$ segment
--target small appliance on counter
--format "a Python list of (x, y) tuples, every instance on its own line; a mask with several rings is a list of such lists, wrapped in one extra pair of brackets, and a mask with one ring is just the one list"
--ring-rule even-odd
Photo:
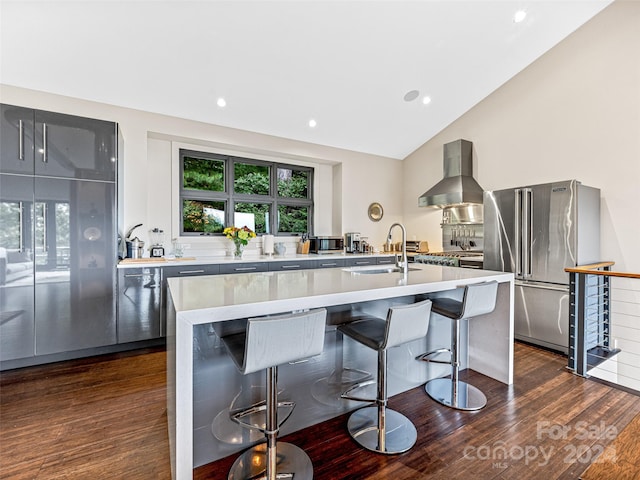
[(317, 236), (315, 237), (309, 237), (309, 253), (320, 254), (343, 253), (344, 249), (344, 241), (343, 237), (337, 236)]
[(127, 258), (142, 258), (144, 250), (144, 242), (137, 237), (131, 238), (133, 231), (137, 228), (142, 226), (144, 224), (137, 224), (128, 231), (125, 236), (126, 250), (126, 254)]
[(360, 253), (360, 246), (361, 238), (359, 232), (349, 232), (344, 234), (344, 247), (346, 253)]
[(164, 232), (157, 227), (150, 231), (150, 239), (152, 244), (149, 249), (150, 251), (150, 257), (157, 258), (164, 257), (165, 253), (163, 245), (164, 241)]

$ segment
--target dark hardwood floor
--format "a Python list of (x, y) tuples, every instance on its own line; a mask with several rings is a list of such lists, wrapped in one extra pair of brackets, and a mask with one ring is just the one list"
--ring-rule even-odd
[[(421, 387), (394, 397), (388, 403), (412, 419), (418, 430), (418, 444), (403, 455), (383, 456), (365, 451), (350, 439), (345, 429), (346, 415), (282, 438), (306, 450), (314, 465), (315, 478), (320, 480), (363, 479), (381, 480), (465, 478), (482, 479), (576, 479), (606, 447), (625, 449), (614, 441), (628, 437), (620, 433), (640, 411), (640, 397), (597, 382), (576, 377), (565, 370), (566, 358), (528, 345), (515, 344), (515, 385), (510, 387), (474, 372), (465, 372), (466, 377), (486, 393), (489, 405), (479, 412), (459, 412), (430, 401)], [(125, 354), (118, 354), (0, 373), (0, 479), (170, 479), (165, 397), (165, 354), (161, 349)], [(193, 476), (197, 479), (225, 479), (234, 456), (196, 469)], [(617, 478), (640, 478), (638, 469), (622, 471)]]

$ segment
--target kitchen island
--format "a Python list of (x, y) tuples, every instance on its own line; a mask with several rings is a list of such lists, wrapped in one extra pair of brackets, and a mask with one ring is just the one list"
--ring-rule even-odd
[[(405, 277), (402, 273), (363, 274), (340, 268), (206, 276), (170, 279), (167, 318), (167, 393), (169, 430), (173, 479), (191, 479), (193, 468), (243, 450), (261, 438), (260, 434), (240, 428), (229, 420), (229, 410), (258, 402), (264, 393), (264, 375), (260, 372), (245, 376), (240, 375), (218, 339), (226, 332), (242, 329), (246, 318), (323, 307), (328, 309), (324, 354), (301, 363), (281, 366), (279, 381), (282, 399), (296, 401), (296, 409), (282, 429), (281, 435), (331, 418), (362, 405), (355, 402), (340, 400), (339, 394), (349, 382), (376, 370), (376, 354), (336, 335), (335, 326), (345, 313), (354, 310), (385, 316), (390, 305), (415, 302), (432, 295), (458, 296), (461, 292), (457, 287), (474, 282), (495, 280), (499, 282), (497, 305), (494, 312), (474, 319), (463, 326), (462, 369), (467, 367), (507, 384), (513, 382), (513, 274), (427, 265), (414, 265)], [(450, 320), (434, 315), (426, 338), (396, 348), (389, 352), (389, 392), (391, 396), (419, 385), (431, 378), (447, 375), (450, 367), (416, 361), (415, 356), (428, 350), (450, 344)], [(431, 401), (425, 394), (425, 408), (429, 408)]]

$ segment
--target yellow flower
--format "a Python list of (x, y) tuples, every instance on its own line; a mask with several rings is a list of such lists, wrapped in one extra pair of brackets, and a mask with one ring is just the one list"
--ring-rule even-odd
[(247, 245), (250, 239), (256, 237), (256, 234), (252, 230), (245, 226), (241, 228), (235, 227), (227, 227), (223, 230), (223, 234), (228, 238), (237, 243), (244, 245)]

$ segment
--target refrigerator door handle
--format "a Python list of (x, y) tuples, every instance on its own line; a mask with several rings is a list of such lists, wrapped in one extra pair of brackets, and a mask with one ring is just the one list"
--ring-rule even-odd
[(521, 224), (522, 194), (522, 189), (515, 189), (515, 204), (514, 213), (515, 211), (514, 220), (515, 231), (514, 240), (514, 259), (515, 267), (514, 271), (516, 278), (522, 277), (521, 252), (522, 247)]
[(531, 265), (532, 261), (531, 254), (532, 226), (533, 216), (533, 200), (532, 198), (533, 194), (532, 189), (526, 187), (523, 191), (523, 210), (522, 233), (522, 271), (523, 278), (528, 278), (532, 276)]

